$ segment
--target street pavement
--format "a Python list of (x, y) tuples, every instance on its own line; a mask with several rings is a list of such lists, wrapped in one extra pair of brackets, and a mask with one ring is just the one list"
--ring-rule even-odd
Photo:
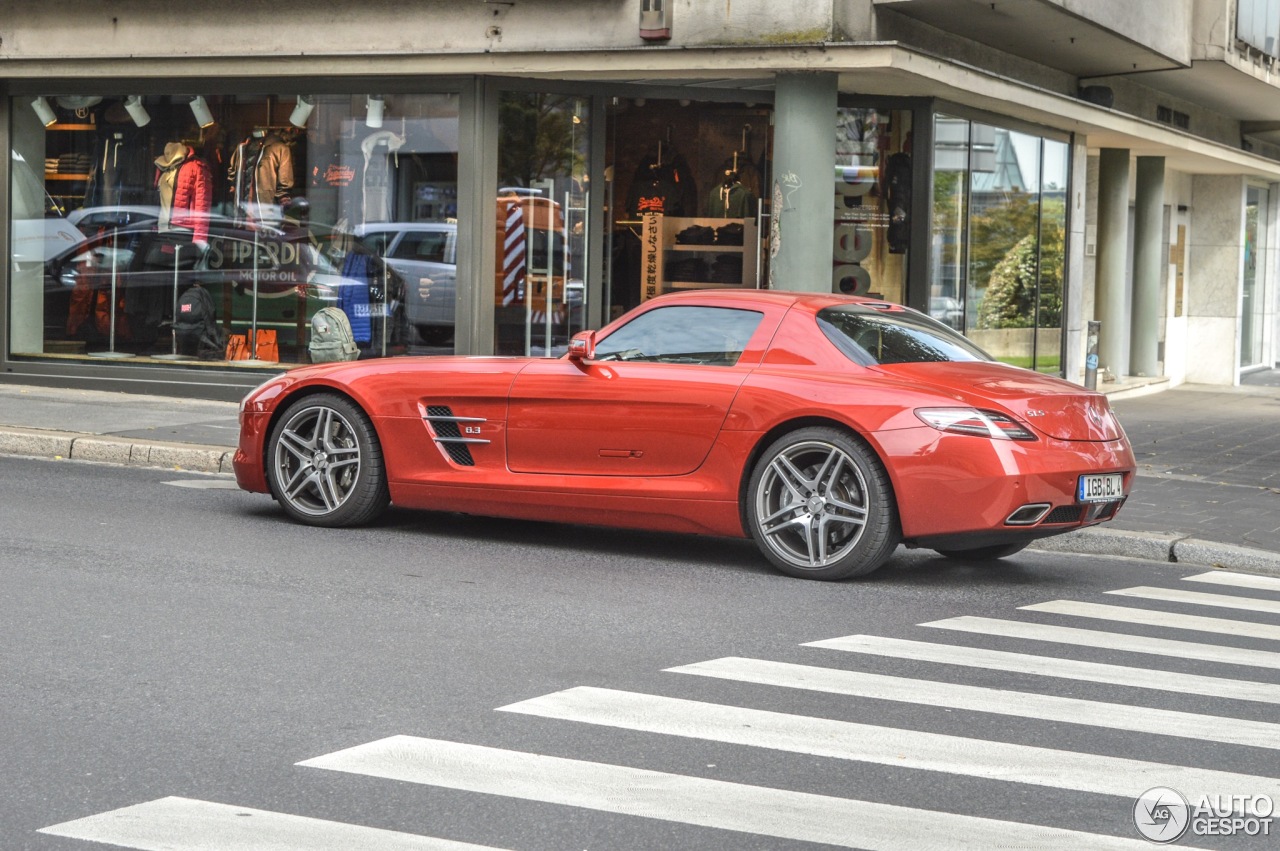
[[(1248, 374), (1239, 387), (1184, 385), (1148, 395), (1111, 400), (1114, 408), (1131, 441), (1139, 464), (1138, 478), (1128, 501), (1113, 523), (1036, 542), (1041, 549), (1189, 563), (1280, 575), (1280, 368)], [(0, 454), (6, 454), (169, 468), (228, 475), (237, 434), (237, 407), (235, 403), (83, 390), (0, 384)]]

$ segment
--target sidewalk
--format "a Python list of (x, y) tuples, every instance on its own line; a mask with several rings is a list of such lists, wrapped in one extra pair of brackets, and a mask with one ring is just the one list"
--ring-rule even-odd
[[(1280, 369), (1250, 374), (1240, 388), (1187, 385), (1143, 397), (1115, 399), (1112, 404), (1132, 443), (1140, 467), (1132, 495), (1113, 523), (1037, 542), (1038, 549), (1127, 556), (1280, 574)], [(229, 475), (238, 431), (236, 403), (0, 384), (0, 453), (171, 468)]]

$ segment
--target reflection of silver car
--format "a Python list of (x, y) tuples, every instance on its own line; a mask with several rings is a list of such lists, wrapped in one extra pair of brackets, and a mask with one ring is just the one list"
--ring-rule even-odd
[(406, 289), (406, 314), (408, 319), (427, 343), (442, 343), (452, 339), (456, 309), (456, 281), (457, 225), (453, 223), (416, 223), (397, 222), (365, 224), (354, 229), (356, 236), (371, 252), (384, 258), (386, 264), (403, 278)]
[(951, 297), (932, 297), (930, 301), (929, 314), (934, 318), (955, 329), (960, 330), (963, 324), (964, 311), (959, 301)]

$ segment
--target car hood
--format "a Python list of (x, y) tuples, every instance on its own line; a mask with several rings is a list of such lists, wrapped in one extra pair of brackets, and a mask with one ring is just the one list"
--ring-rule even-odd
[(913, 383), (929, 384), (951, 395), (969, 399), (974, 404), (989, 404), (1010, 413), (1039, 433), (1062, 440), (1077, 441), (1111, 441), (1124, 438), (1124, 433), (1104, 396), (1061, 379), (998, 363), (984, 362), (946, 362), (881, 365), (877, 369)]

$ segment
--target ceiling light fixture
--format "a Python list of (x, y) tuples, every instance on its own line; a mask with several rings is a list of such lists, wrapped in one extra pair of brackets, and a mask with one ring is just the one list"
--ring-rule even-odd
[(190, 102), (190, 108), (198, 124), (202, 128), (206, 128), (214, 124), (215, 120), (203, 96), (197, 95)]
[(31, 104), (33, 109), (44, 126), (48, 127), (56, 123), (58, 119), (56, 114), (52, 107), (44, 96), (39, 96), (34, 99)]
[(152, 120), (143, 103), (142, 97), (138, 95), (131, 95), (126, 98), (124, 104), (126, 110), (134, 122), (136, 126), (140, 128), (145, 126)]
[(373, 128), (378, 128), (382, 127), (385, 107), (385, 101), (383, 95), (368, 95), (366, 99), (366, 107), (367, 111), (366, 120), (366, 126)]

